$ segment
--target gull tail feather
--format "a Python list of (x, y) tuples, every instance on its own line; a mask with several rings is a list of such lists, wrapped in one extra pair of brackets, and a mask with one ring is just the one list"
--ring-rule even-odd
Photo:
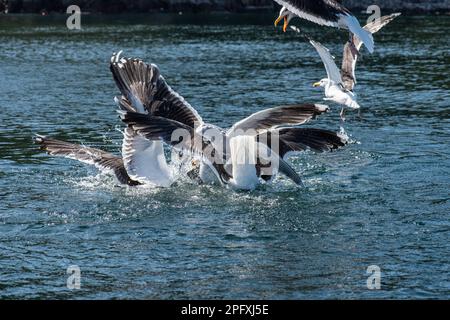
[(355, 101), (352, 101), (349, 106), (351, 109), (359, 109), (361, 108), (359, 104)]

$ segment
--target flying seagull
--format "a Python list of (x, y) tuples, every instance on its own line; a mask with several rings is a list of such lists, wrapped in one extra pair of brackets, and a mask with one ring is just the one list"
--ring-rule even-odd
[(285, 32), (291, 19), (297, 16), (320, 25), (332, 27), (348, 29), (351, 33), (357, 36), (366, 46), (371, 54), (374, 50), (374, 41), (371, 33), (363, 29), (357, 19), (347, 8), (343, 6), (340, 0), (273, 0), (282, 6), (278, 17), (275, 21), (275, 27), (282, 20), (284, 19), (283, 29)]
[[(327, 77), (313, 84), (314, 87), (325, 87), (325, 100), (333, 101), (343, 106), (341, 112), (341, 118), (344, 119), (344, 107), (355, 109), (360, 109), (360, 105), (357, 103), (354, 88), (356, 84), (355, 68), (362, 42), (354, 35), (352, 40), (347, 42), (344, 48), (342, 66), (340, 71), (335, 62), (334, 58), (326, 47), (319, 43), (310, 39), (310, 43), (315, 47), (323, 62), (327, 73)], [(395, 13), (390, 15), (382, 17), (366, 25), (364, 29), (372, 34), (377, 32), (386, 25), (400, 15), (400, 13)], [(295, 31), (300, 32), (296, 27), (290, 27)]]
[[(330, 151), (343, 146), (347, 143), (347, 137), (329, 130), (306, 128), (290, 127), (286, 125), (300, 125), (327, 111), (329, 107), (322, 105), (306, 104), (293, 106), (283, 106), (265, 110), (256, 113), (238, 122), (223, 134), (221, 130), (212, 142), (211, 134), (204, 134), (193, 128), (174, 120), (133, 112), (122, 112), (121, 119), (138, 134), (150, 140), (160, 140), (183, 152), (189, 152), (201, 159), (202, 163), (206, 164), (220, 183), (233, 189), (251, 190), (255, 188), (263, 181), (270, 181), (279, 172), (285, 175), (298, 185), (302, 185), (301, 178), (285, 160), (293, 152), (298, 152), (310, 149), (317, 152)], [(173, 134), (175, 130), (186, 131), (182, 139), (173, 139)]]

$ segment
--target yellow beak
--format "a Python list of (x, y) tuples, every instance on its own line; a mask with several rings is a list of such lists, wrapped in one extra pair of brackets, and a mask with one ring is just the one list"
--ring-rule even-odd
[(283, 31), (286, 32), (288, 25), (288, 20), (286, 16), (280, 16), (275, 20), (274, 24), (276, 27), (283, 18), (284, 20)]
[(284, 18), (283, 32), (286, 32), (288, 25), (288, 20), (286, 16)]
[(280, 16), (275, 20), (274, 24), (275, 28), (283, 18), (284, 17)]
[(313, 87), (319, 87), (320, 86), (320, 82), (317, 82), (313, 84)]

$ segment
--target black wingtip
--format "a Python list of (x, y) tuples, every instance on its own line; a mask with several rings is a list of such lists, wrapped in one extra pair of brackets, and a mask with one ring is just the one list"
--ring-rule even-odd
[(147, 114), (143, 114), (138, 112), (128, 111), (116, 110), (119, 114), (120, 119), (125, 123), (129, 125), (133, 125), (137, 122), (149, 120), (151, 117)]

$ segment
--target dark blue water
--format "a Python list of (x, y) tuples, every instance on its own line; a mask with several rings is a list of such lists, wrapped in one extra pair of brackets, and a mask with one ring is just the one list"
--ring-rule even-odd
[[(211, 21), (203, 17), (142, 17), (87, 19), (81, 31), (68, 31), (60, 18), (30, 16), (0, 17), (0, 298), (102, 298), (271, 298), (275, 299), (332, 298), (450, 298), (450, 161), (449, 157), (450, 129), (449, 33), (450, 17), (401, 17), (376, 36), (377, 49), (373, 55), (365, 54), (358, 66), (358, 90), (363, 120), (350, 113), (345, 128), (354, 142), (346, 148), (331, 154), (304, 154), (291, 159), (297, 171), (304, 176), (306, 189), (298, 189), (281, 176), (275, 183), (252, 192), (235, 192), (221, 188), (180, 183), (169, 189), (121, 188), (113, 178), (77, 162), (45, 155), (32, 144), (31, 135), (39, 133), (120, 153), (122, 125), (116, 113), (112, 98), (117, 92), (107, 67), (112, 51), (124, 50), (125, 54), (158, 64), (167, 81), (189, 101), (207, 121), (226, 127), (252, 112), (282, 104), (321, 101), (323, 92), (314, 90), (310, 84), (326, 76), (321, 61), (312, 47), (290, 32), (285, 34), (273, 28), (271, 15), (262, 20), (254, 16), (226, 16)], [(328, 46), (339, 60), (345, 33), (307, 25), (304, 29)], [(339, 108), (334, 106), (332, 112), (309, 124), (313, 127), (339, 130)], [(366, 269), (372, 264), (381, 268), (381, 290), (368, 290)], [(66, 268), (77, 264), (81, 270), (81, 290), (68, 290)]]

